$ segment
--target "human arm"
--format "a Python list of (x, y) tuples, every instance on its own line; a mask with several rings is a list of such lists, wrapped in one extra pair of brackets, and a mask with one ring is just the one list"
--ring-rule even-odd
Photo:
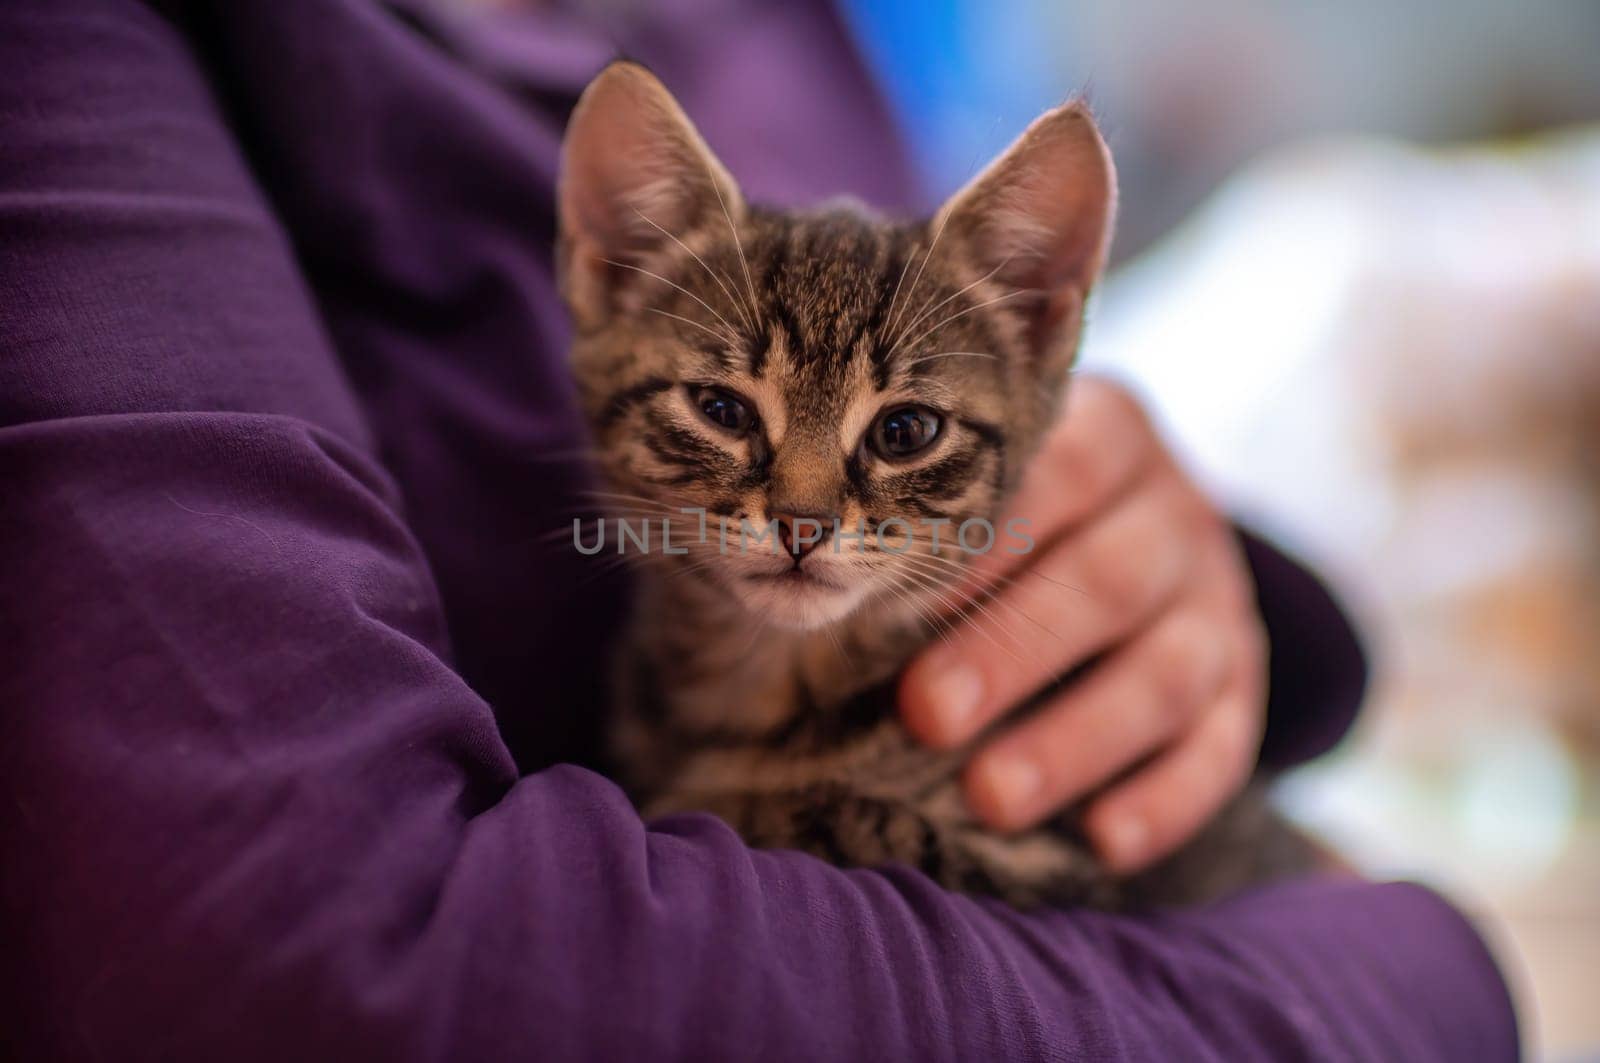
[[(909, 871), (839, 871), (794, 853), (756, 853), (704, 816), (645, 826), (610, 782), (571, 766), (522, 775), (487, 704), (457, 673), (433, 565), (411, 522), (421, 494), (401, 490), (374, 437), (371, 399), (378, 348), (352, 318), (372, 278), (345, 277), (350, 303), (312, 302), (285, 234), (172, 26), (127, 0), (9, 5), (0, 15), (1, 86), (0, 328), (0, 727), (0, 888), (4, 920), (0, 1025), (22, 1058), (410, 1058), (847, 1057), (1246, 1058), (1306, 1054), (1449, 1059), (1510, 1056), (1515, 1032), (1498, 977), (1472, 930), (1440, 899), (1413, 887), (1307, 882), (1208, 911), (1143, 921), (1072, 912), (1025, 915), (944, 893)], [(421, 281), (392, 259), (371, 333), (426, 321), (431, 350), (463, 353), (519, 264), (515, 240)], [(366, 7), (332, 3), (281, 14), (328, 43), (320, 62), (359, 61), (345, 89), (357, 95), (415, 49), (401, 26), (374, 29)], [(534, 569), (521, 589), (533, 608), (550, 605), (562, 574)], [(558, 647), (529, 647), (526, 666), (552, 675), (573, 658)], [(383, 250), (395, 232), (366, 217), (343, 234)], [(302, 77), (318, 63), (272, 51)], [(367, 359), (353, 369), (333, 342)]]

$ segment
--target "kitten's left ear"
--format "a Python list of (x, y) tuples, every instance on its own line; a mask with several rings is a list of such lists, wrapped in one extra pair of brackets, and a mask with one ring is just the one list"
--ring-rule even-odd
[(1041, 361), (1064, 369), (1074, 352), (1084, 299), (1103, 268), (1111, 238), (1116, 198), (1115, 172), (1111, 157), (1085, 104), (1075, 101), (1038, 117), (1008, 149), (944, 205), (931, 224), (943, 242), (998, 283), (1023, 293), (1010, 301), (1025, 318), (1026, 333)]
[(603, 323), (619, 294), (638, 284), (640, 275), (614, 263), (643, 269), (675, 239), (684, 240), (704, 226), (733, 225), (745, 209), (737, 186), (663, 84), (643, 66), (626, 60), (608, 64), (585, 90), (571, 115), (564, 141), (558, 191), (560, 231), (558, 261), (562, 290), (581, 327)]

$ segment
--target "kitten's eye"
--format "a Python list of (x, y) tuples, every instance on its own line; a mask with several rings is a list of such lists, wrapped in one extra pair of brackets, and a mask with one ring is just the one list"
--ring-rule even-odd
[(743, 400), (720, 388), (701, 386), (693, 388), (692, 399), (704, 416), (714, 424), (728, 431), (741, 434), (748, 431), (755, 423), (755, 416)]
[(871, 432), (871, 443), (880, 455), (890, 459), (908, 457), (924, 449), (934, 441), (942, 427), (942, 419), (937, 413), (920, 407), (902, 407), (888, 412), (879, 418)]

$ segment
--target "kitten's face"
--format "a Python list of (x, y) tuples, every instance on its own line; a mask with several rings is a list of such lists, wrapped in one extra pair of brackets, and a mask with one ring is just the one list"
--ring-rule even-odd
[[(792, 627), (825, 626), (875, 599), (917, 609), (940, 607), (970, 550), (1015, 548), (997, 514), (1055, 410), (1077, 336), (1083, 299), (1103, 256), (1111, 209), (1110, 163), (1087, 115), (1075, 108), (1050, 113), (926, 225), (894, 225), (847, 206), (801, 214), (752, 209), (653, 76), (622, 62), (607, 68), (585, 94), (569, 129), (561, 184), (563, 287), (578, 325), (574, 365), (611, 494), (612, 517), (652, 523), (651, 563), (668, 567), (668, 577), (707, 581), (757, 617)], [(671, 555), (662, 552), (661, 518), (672, 524)]]

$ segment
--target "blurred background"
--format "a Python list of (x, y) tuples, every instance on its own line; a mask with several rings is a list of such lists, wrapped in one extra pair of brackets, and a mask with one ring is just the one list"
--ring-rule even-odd
[[(1443, 888), (1483, 926), (1514, 985), (1531, 1059), (1600, 1061), (1600, 123), (1600, 4), (1589, 0), (1349, 0), (1336, 4), (1299, 0), (837, 0), (911, 143), (931, 207), (961, 185), (1044, 109), (1081, 92), (1090, 96), (1118, 162), (1122, 199), (1113, 270), (1092, 308), (1083, 365), (1128, 379), (1151, 403), (1179, 450), (1230, 511), (1304, 557), (1336, 587), (1368, 637), (1377, 676), (1362, 722), (1338, 751), (1284, 781), (1283, 807), (1375, 876), (1417, 878)], [(588, 17), (620, 22), (652, 10), (646, 0), (574, 0)], [(476, 5), (537, 6), (546, 0), (469, 0)]]
[(1220, 0), (1202, 5), (1162, 0), (848, 2), (848, 16), (912, 138), (934, 202), (960, 185), (1044, 108), (1081, 91), (1089, 95), (1117, 158), (1123, 195), (1114, 269), (1091, 316), (1083, 364), (1130, 379), (1149, 399), (1184, 455), (1230, 510), (1305, 557), (1338, 588), (1369, 638), (1378, 674), (1362, 723), (1336, 754), (1288, 778), (1280, 794), (1286, 809), (1376, 875), (1420, 878), (1445, 888), (1484, 925), (1516, 987), (1533, 1057), (1600, 1060), (1600, 124), (1600, 28), (1600, 3), (1586, 2)]

